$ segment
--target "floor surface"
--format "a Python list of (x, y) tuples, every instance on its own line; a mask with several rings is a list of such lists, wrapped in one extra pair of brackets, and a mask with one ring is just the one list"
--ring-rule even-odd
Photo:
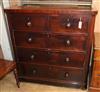
[(24, 82), (26, 83), (22, 82), (20, 84), (20, 88), (17, 88), (17, 87), (14, 77), (13, 73), (11, 73), (9, 74), (1, 80), (0, 81), (0, 92), (88, 92), (86, 90), (76, 89), (64, 87), (60, 87), (47, 85), (40, 84), (34, 83), (30, 83)]

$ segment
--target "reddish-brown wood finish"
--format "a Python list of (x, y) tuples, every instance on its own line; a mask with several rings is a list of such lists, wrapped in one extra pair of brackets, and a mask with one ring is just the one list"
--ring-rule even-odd
[[(50, 16), (50, 22), (51, 30), (55, 32), (65, 32), (69, 31), (67, 32), (73, 31), (73, 32), (77, 31), (80, 32), (84, 32), (84, 33), (88, 31), (88, 26), (89, 18), (87, 18), (91, 16), (88, 15), (88, 16), (84, 14), (80, 14), (76, 15), (78, 14), (66, 13), (68, 14), (59, 14), (55, 16), (55, 15)], [(78, 27), (78, 23), (81, 17), (83, 24), (82, 25), (82, 29), (79, 29)], [(68, 26), (68, 23), (70, 23), (70, 26)]]
[(60, 69), (58, 66), (44, 65), (37, 64), (33, 64), (29, 63), (31, 64), (24, 64), (26, 63), (22, 64), (24, 69), (23, 68), (24, 71), (21, 70), (21, 72), (23, 72), (25, 76), (30, 77), (38, 77), (39, 79), (39, 77), (51, 79), (58, 80), (73, 81), (75, 81), (77, 84), (77, 82), (81, 82), (82, 73), (80, 69), (76, 69), (64, 68), (60, 67)]
[(27, 14), (19, 13), (17, 14), (15, 13), (11, 15), (12, 17), (13, 22), (12, 20), (12, 22), (14, 30), (18, 30), (25, 31), (25, 30), (32, 31), (40, 31), (40, 32), (45, 30), (46, 27), (48, 22), (47, 20), (47, 16), (44, 14), (38, 14), (40, 15), (36, 14)]
[[(88, 9), (74, 9), (63, 7), (40, 7), (36, 8), (28, 7), (14, 7), (9, 9), (5, 9), (5, 12), (7, 15), (9, 26), (9, 31), (11, 36), (14, 52), (15, 61), (17, 62), (19, 78), (20, 80), (36, 82), (41, 83), (69, 86), (73, 87), (84, 88), (86, 87), (87, 83), (88, 66), (90, 62), (91, 47), (93, 43), (93, 32), (96, 12)], [(78, 26), (81, 18), (82, 23), (82, 27), (80, 30)]]
[(17, 54), (19, 61), (17, 62), (21, 62), (36, 63), (46, 64), (55, 65), (59, 65), (64, 66), (75, 67), (79, 68), (83, 67), (85, 60), (85, 53), (79, 52), (72, 52), (74, 51), (70, 52), (72, 51), (60, 52), (56, 52), (49, 50), (42, 50), (28, 49), (24, 48), (26, 49), (22, 48), (17, 48)]

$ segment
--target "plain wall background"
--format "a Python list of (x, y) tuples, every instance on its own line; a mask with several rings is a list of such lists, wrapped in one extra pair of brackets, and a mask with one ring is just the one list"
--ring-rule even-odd
[[(0, 43), (4, 57), (4, 59), (8, 60), (12, 60), (13, 59), (12, 56), (10, 45), (9, 41), (9, 37), (8, 36), (6, 23), (4, 18), (4, 14), (2, 9), (2, 5), (0, 3)], [(5, 1), (4, 6), (5, 7), (9, 7), (9, 1), (7, 0), (3, 0)]]
[(95, 30), (93, 31), (98, 32), (100, 33), (100, 0), (93, 0), (93, 4), (92, 5), (93, 9), (98, 11), (98, 13), (96, 17), (95, 28)]

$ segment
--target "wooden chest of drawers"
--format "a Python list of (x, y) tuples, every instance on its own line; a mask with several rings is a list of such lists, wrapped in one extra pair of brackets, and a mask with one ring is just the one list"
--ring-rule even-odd
[(58, 85), (76, 87), (81, 88), (85, 88), (87, 84), (88, 68), (90, 61), (91, 48), (93, 43), (93, 33), (95, 18), (96, 12), (91, 10), (79, 9), (71, 9), (58, 7), (48, 8), (50, 7), (32, 8), (22, 8), (20, 7), (16, 8), (4, 9), (7, 15), (9, 26), (9, 30), (11, 37), (14, 53), (15, 60), (17, 63), (19, 78), (20, 80), (31, 81), (41, 83), (51, 84)]

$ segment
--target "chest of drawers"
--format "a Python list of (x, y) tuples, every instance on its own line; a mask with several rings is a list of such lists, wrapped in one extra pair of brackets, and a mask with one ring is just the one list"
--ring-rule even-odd
[(19, 8), (15, 8), (5, 9), (5, 11), (7, 16), (9, 27), (9, 31), (11, 36), (12, 44), (14, 52), (14, 58), (17, 63), (18, 72), (19, 78), (22, 82), (22, 80), (35, 82), (49, 84), (59, 85), (64, 86), (68, 86), (81, 88), (85, 88), (87, 84), (88, 68), (90, 61), (91, 48), (93, 43), (93, 33), (95, 18), (96, 12), (91, 10), (79, 9), (57, 8), (44, 7), (38, 8), (21, 8), (17, 7)]

